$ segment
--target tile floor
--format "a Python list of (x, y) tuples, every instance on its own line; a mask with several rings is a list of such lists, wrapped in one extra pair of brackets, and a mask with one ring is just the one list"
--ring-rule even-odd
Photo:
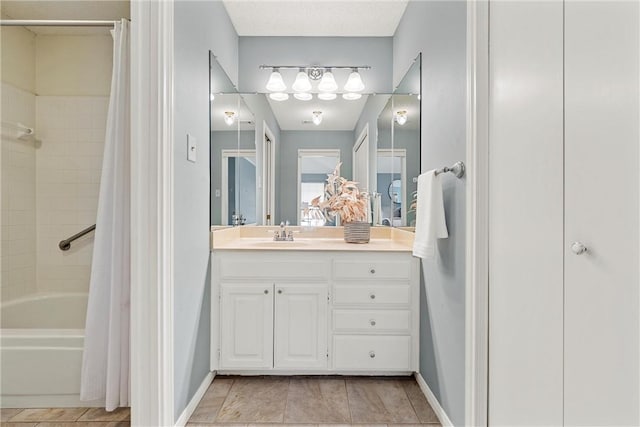
[(253, 377), (217, 376), (188, 422), (187, 426), (246, 426), (284, 424), (302, 426), (323, 426), (328, 423), (334, 427), (347, 425), (370, 426), (404, 426), (429, 424), (433, 427), (439, 426), (438, 419), (413, 378), (405, 377)]
[(4, 427), (115, 427), (126, 427), (130, 426), (130, 412), (129, 408), (119, 408), (112, 412), (107, 412), (102, 408), (42, 408), (40, 409), (0, 409), (0, 424)]

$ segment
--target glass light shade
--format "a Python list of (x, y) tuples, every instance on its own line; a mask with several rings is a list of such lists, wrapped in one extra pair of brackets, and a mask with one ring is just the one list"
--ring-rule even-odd
[(338, 86), (333, 75), (332, 71), (326, 71), (323, 76), (318, 86), (318, 90), (322, 92), (333, 92), (337, 90)]
[(322, 120), (322, 112), (318, 111), (314, 111), (313, 113), (312, 120), (313, 124), (317, 126), (321, 124)]
[(303, 101), (308, 101), (312, 99), (313, 98), (312, 94), (304, 92), (302, 93), (294, 93), (293, 96), (297, 99)]
[(335, 93), (320, 93), (316, 96), (318, 96), (318, 99), (326, 101), (336, 100), (337, 96)]
[(227, 111), (228, 112), (225, 112), (224, 120), (225, 122), (228, 126), (232, 126), (234, 124), (235, 120), (235, 114), (236, 113)]
[(274, 69), (270, 76), (270, 77), (266, 85), (266, 89), (272, 92), (283, 92), (286, 90), (286, 86), (280, 73), (277, 69)]
[(398, 125), (402, 126), (403, 125), (407, 122), (408, 116), (407, 117), (407, 112), (403, 110), (404, 111), (398, 111), (396, 114), (395, 119), (398, 124)]
[(289, 95), (286, 93), (280, 92), (277, 92), (269, 94), (269, 96), (272, 100), (279, 101), (285, 101), (289, 99)]
[(295, 80), (291, 88), (296, 92), (307, 92), (311, 90), (312, 86), (308, 76), (306, 72), (300, 71), (297, 75)]
[(344, 90), (348, 92), (359, 92), (363, 91), (365, 87), (360, 75), (357, 71), (353, 71), (349, 76), (347, 82), (344, 87)]
[(348, 92), (349, 93), (345, 93), (342, 95), (343, 99), (348, 100), (357, 100), (361, 98), (362, 96), (362, 95), (358, 93)]

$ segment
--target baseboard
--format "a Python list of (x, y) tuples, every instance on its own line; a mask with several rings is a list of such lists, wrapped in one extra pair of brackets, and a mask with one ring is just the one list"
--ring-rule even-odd
[(197, 407), (215, 376), (215, 372), (209, 372), (203, 380), (201, 384), (196, 392), (180, 416), (177, 420), (175, 424), (176, 427), (180, 427), (185, 426), (191, 416)]
[(425, 396), (428, 402), (434, 411), (439, 420), (442, 427), (453, 427), (454, 425), (451, 421), (446, 413), (420, 373), (417, 371), (414, 375), (417, 382), (421, 390)]

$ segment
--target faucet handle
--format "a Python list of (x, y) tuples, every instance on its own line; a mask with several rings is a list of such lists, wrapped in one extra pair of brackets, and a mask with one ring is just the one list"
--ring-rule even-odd
[(285, 223), (283, 220), (280, 224), (280, 227), (283, 228), (285, 227)]
[(285, 226), (289, 227), (287, 226), (290, 226), (290, 224), (289, 220), (286, 220), (285, 225)]

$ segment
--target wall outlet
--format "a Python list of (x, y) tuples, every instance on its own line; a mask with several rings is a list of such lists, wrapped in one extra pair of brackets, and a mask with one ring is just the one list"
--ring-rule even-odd
[(187, 134), (187, 160), (195, 163), (196, 161), (197, 148), (196, 143), (196, 139), (192, 136), (189, 134)]

